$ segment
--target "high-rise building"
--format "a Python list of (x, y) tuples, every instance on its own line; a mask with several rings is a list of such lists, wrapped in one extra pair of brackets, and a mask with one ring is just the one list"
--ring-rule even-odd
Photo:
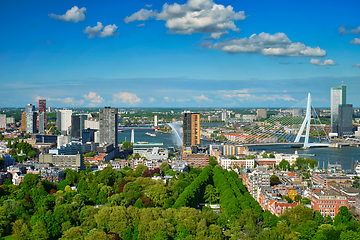
[(85, 120), (87, 120), (87, 115), (82, 114), (80, 115), (72, 115), (71, 118), (71, 136), (74, 138), (82, 138), (82, 133), (85, 128)]
[(69, 127), (71, 126), (71, 120), (72, 110), (58, 110), (57, 113), (57, 130), (58, 130), (65, 134), (66, 132), (66, 135), (69, 131)]
[(24, 132), (26, 131), (26, 112), (22, 112), (21, 117), (21, 126), (20, 130)]
[(267, 118), (267, 110), (265, 109), (257, 109), (257, 116), (260, 118)]
[(339, 87), (332, 87), (331, 90), (331, 132), (333, 133), (337, 133), (339, 136), (352, 134), (352, 105), (346, 103), (346, 87), (347, 86), (343, 85)]
[(6, 129), (6, 114), (0, 114), (0, 129)]
[(227, 111), (226, 110), (222, 112), (221, 113), (221, 121), (225, 121), (227, 118)]
[(39, 115), (37, 124), (38, 126), (39, 133), (44, 133), (47, 125), (46, 116), (46, 100), (44, 99), (39, 99), (38, 102), (38, 109)]
[(118, 121), (117, 123), (118, 117), (118, 109), (116, 108), (107, 107), (99, 109), (99, 118), (100, 138), (100, 143), (111, 143), (113, 144), (116, 149), (118, 145), (118, 130), (117, 132), (118, 125)]
[(183, 127), (183, 147), (190, 147), (195, 146), (200, 144), (200, 114), (198, 113), (185, 112), (184, 114)]
[(26, 133), (36, 133), (37, 131), (37, 127), (36, 123), (37, 118), (37, 114), (35, 111), (35, 106), (31, 104), (27, 104), (25, 109), (26, 117)]

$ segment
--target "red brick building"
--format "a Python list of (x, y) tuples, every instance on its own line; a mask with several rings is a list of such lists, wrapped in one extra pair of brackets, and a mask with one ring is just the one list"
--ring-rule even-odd
[(283, 214), (287, 209), (290, 209), (294, 207), (300, 203), (296, 202), (291, 203), (283, 202), (278, 202), (275, 200), (271, 200), (269, 206), (269, 211), (273, 214), (277, 216), (279, 216)]
[(209, 165), (209, 155), (207, 154), (183, 154), (182, 156), (182, 160), (185, 162), (187, 162), (189, 166), (194, 167), (199, 167), (203, 168), (208, 165)]
[(347, 199), (346, 196), (341, 195), (341, 193), (335, 190), (331, 189), (321, 189), (315, 188), (311, 190), (311, 205), (314, 211), (318, 210), (324, 217), (329, 216), (333, 219), (335, 217), (339, 210), (338, 210), (341, 206), (345, 206), (349, 209), (349, 204)]

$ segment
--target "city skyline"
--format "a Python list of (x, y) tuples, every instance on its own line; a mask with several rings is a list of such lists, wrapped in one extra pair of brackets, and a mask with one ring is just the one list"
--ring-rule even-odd
[(314, 107), (330, 107), (330, 91), (333, 86), (348, 85), (347, 101), (360, 108), (360, 97), (357, 93), (360, 88), (360, 23), (356, 12), (360, 4), (355, 2), (317, 1), (299, 6), (294, 3), (272, 3), (263, 1), (259, 4), (244, 2), (199, 0), (195, 1), (138, 1), (134, 2), (110, 1), (105, 3), (77, 1), (31, 2), (23, 1), (0, 3), (0, 14), (5, 25), (0, 28), (9, 36), (0, 40), (0, 86), (3, 91), (0, 103), (1, 107), (21, 107), (45, 98), (49, 107), (101, 107), (105, 106), (124, 107), (226, 107), (230, 108), (255, 107), (291, 107), (306, 98), (308, 91), (312, 94)]

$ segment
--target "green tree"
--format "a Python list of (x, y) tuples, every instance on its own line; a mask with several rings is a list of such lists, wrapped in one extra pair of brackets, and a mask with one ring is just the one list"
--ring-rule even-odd
[(66, 231), (65, 231), (60, 239), (61, 240), (80, 240), (84, 239), (84, 232), (82, 228), (78, 227), (73, 227)]
[(25, 223), (22, 219), (18, 219), (20, 220), (16, 220), (13, 224), (12, 222), (12, 232), (13, 230), (12, 238), (16, 240), (30, 240), (31, 238), (30, 229), (26, 222)]
[(290, 168), (290, 166), (289, 162), (284, 159), (279, 163), (279, 165), (280, 169), (285, 170), (289, 168)]
[(281, 182), (278, 176), (274, 175), (273, 174), (270, 178), (270, 182), (271, 186), (277, 185), (282, 183)]
[(33, 227), (31, 233), (31, 235), (32, 239), (43, 240), (50, 238), (47, 232), (46, 226), (41, 222), (37, 222)]
[(204, 196), (205, 200), (211, 204), (215, 202), (219, 199), (219, 194), (216, 188), (212, 185), (207, 185), (205, 190), (205, 194)]
[(126, 141), (122, 144), (122, 148), (124, 149), (128, 149), (133, 147), (133, 144), (127, 141)]
[(138, 164), (135, 169), (135, 174), (136, 172), (137, 176), (142, 176), (142, 175), (147, 168), (148, 170), (148, 167), (143, 164)]
[(169, 195), (167, 188), (162, 184), (161, 183), (157, 183), (157, 184), (151, 186), (147, 189), (146, 194), (154, 201), (157, 206), (164, 206), (165, 203)]
[(168, 163), (166, 162), (164, 162), (160, 165), (160, 169), (162, 173), (166, 173), (165, 172), (170, 169), (170, 167)]
[(34, 174), (29, 173), (25, 175), (22, 183), (21, 184), (22, 187), (26, 189), (30, 189), (29, 190), (35, 187), (40, 180), (40, 179), (39, 175), (35, 174)]
[(217, 164), (218, 166), (218, 164), (217, 160), (215, 156), (210, 156), (209, 159), (209, 165), (213, 167), (215, 167)]

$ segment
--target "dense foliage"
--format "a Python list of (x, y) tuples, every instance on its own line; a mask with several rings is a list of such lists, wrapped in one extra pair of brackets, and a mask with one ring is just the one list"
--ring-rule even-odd
[[(135, 170), (127, 170), (115, 171), (109, 166), (102, 171), (93, 172), (88, 169), (79, 173), (75, 171), (67, 169), (65, 179), (57, 184), (42, 180), (36, 174), (27, 174), (19, 186), (12, 185), (9, 180), (0, 186), (0, 235), (5, 236), (11, 234), (13, 239), (125, 239), (129, 240), (172, 239), (317, 239), (359, 239), (359, 225), (346, 208), (341, 208), (334, 221), (328, 218), (323, 218), (320, 213), (301, 205), (294, 208), (278, 218), (268, 211), (264, 212), (256, 201), (250, 195), (234, 171), (229, 172), (217, 166), (208, 166), (203, 169), (191, 168), (189, 173), (174, 174), (166, 183), (162, 180), (154, 180), (150, 177), (172, 171), (166, 163), (159, 169), (149, 169), (140, 163)], [(221, 208), (220, 213), (216, 213), (208, 206), (202, 206), (206, 203), (219, 203)], [(70, 186), (77, 186), (77, 190), (72, 190)]]

